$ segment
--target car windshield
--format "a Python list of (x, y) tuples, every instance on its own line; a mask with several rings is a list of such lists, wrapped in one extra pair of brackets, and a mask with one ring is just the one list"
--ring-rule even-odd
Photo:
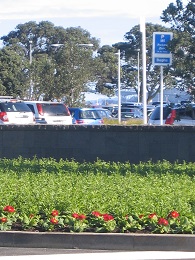
[(82, 110), (84, 111), (80, 111), (80, 118), (83, 119), (101, 119), (101, 118), (97, 111), (93, 110)]
[(66, 109), (66, 106), (62, 105), (64, 104), (50, 103), (47, 104), (45, 103), (42, 104), (42, 109), (44, 114), (55, 115), (69, 116), (68, 109)]
[(103, 110), (97, 110), (101, 118), (111, 118), (112, 116), (110, 111), (108, 110), (109, 111)]
[(24, 103), (22, 102), (6, 102), (1, 104), (4, 111), (7, 112), (31, 112), (30, 108)]
[[(156, 107), (151, 114), (150, 119), (153, 120), (160, 120), (160, 107)], [(171, 108), (167, 106), (165, 107), (163, 107), (163, 119), (166, 120), (166, 119), (170, 113), (171, 112)]]

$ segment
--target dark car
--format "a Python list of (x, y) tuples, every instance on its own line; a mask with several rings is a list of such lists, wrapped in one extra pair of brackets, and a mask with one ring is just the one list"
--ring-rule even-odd
[[(195, 125), (195, 107), (191, 106), (177, 107), (172, 107), (168, 105), (164, 105), (166, 106), (163, 106), (163, 124), (176, 125)], [(157, 106), (153, 111), (151, 114), (149, 119), (148, 122), (149, 125), (160, 125), (160, 106)]]

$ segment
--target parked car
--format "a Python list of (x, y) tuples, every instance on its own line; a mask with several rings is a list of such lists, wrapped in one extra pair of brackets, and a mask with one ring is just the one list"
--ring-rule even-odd
[(3, 97), (1, 97), (0, 100), (0, 124), (35, 124), (35, 118), (32, 112), (29, 108), (23, 101), (15, 99), (7, 98), (3, 99)]
[[(150, 104), (153, 106), (158, 106), (162, 103), (159, 101), (154, 101)], [(163, 101), (163, 105), (167, 105), (167, 102)]]
[[(141, 109), (134, 107), (121, 107), (121, 119), (123, 120), (127, 120), (131, 118), (142, 118), (143, 116), (143, 111), (142, 113)], [(118, 110), (116, 114), (116, 115), (113, 117), (118, 118)]]
[[(180, 107), (174, 106), (172, 107), (168, 105), (164, 105), (166, 106), (163, 106), (163, 124), (178, 125), (195, 125), (195, 107), (191, 106), (184, 106)], [(160, 106), (157, 106), (151, 114), (149, 118), (148, 123), (150, 125), (160, 125)]]
[(72, 124), (72, 118), (70, 113), (66, 105), (62, 103), (58, 102), (44, 101), (25, 101), (25, 102), (31, 110), (35, 116), (35, 119), (36, 123), (43, 124), (47, 124), (64, 125), (68, 125)]
[(111, 119), (113, 118), (112, 113), (111, 114), (110, 110), (102, 108), (95, 108), (98, 113), (99, 113), (100, 117), (104, 119), (104, 118)]
[(98, 112), (96, 108), (74, 108), (70, 107), (69, 110), (73, 119), (73, 123), (75, 124), (92, 125), (99, 125), (103, 124), (103, 120)]
[(102, 108), (107, 109), (111, 112), (112, 116), (116, 115), (118, 110), (118, 105), (106, 105), (108, 106), (104, 105), (103, 104)]
[[(163, 108), (163, 124), (173, 124), (174, 120), (173, 116), (175, 116), (174, 113), (172, 117), (172, 108), (170, 106), (166, 105), (164, 105)], [(148, 124), (151, 125), (159, 125), (161, 124), (160, 119), (160, 106), (156, 106), (154, 110), (151, 113), (149, 117)]]

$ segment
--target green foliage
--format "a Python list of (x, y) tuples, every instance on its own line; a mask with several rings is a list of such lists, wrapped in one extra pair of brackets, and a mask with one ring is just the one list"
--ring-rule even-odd
[[(83, 92), (87, 83), (92, 81), (97, 83), (97, 91), (112, 97), (117, 86), (117, 69), (118, 64), (116, 52), (120, 48), (122, 61), (121, 72), (121, 80), (122, 86), (133, 87), (138, 92), (138, 82), (140, 86), (140, 101), (142, 96), (142, 66), (139, 65), (140, 73), (140, 78), (138, 81), (138, 52), (140, 65), (142, 60), (142, 35), (138, 24), (124, 34), (125, 42), (116, 43), (111, 46), (105, 45), (100, 48), (98, 39), (91, 37), (90, 33), (80, 27), (63, 28), (48, 21), (42, 21), (38, 23), (29, 20), (29, 22), (17, 25), (15, 30), (2, 37), (4, 46), (0, 51), (0, 94), (18, 96), (21, 98), (30, 98), (37, 99), (44, 96), (44, 100), (61, 99), (66, 102), (68, 106), (79, 106), (83, 105)], [(182, 90), (189, 90), (192, 95), (194, 95), (194, 70), (195, 66), (194, 51), (194, 0), (189, 0), (188, 4), (184, 7), (181, 0), (177, 0), (175, 4), (171, 3), (163, 12), (161, 19), (170, 26), (166, 27), (161, 25), (148, 23), (146, 24), (147, 72), (147, 85), (148, 101), (152, 100), (160, 91), (159, 77), (160, 73), (159, 66), (152, 67), (152, 50), (153, 32), (166, 32), (172, 31), (174, 36), (169, 48), (174, 55), (173, 65), (165, 67), (163, 74), (166, 88), (176, 86), (180, 86)], [(82, 47), (78, 45), (87, 43), (93, 43), (93, 48)], [(29, 93), (30, 82), (33, 82), (32, 86), (33, 93)], [(33, 63), (29, 64), (29, 59), (31, 53)], [(61, 44), (55, 48), (53, 44)]]
[[(64, 99), (69, 106), (80, 105), (83, 100), (82, 92), (86, 83), (93, 80), (92, 71), (94, 63), (93, 52), (93, 48), (98, 49), (99, 45), (99, 41), (95, 38), (91, 36), (89, 32), (79, 27), (75, 28), (71, 27), (70, 28), (56, 27), (52, 22), (44, 21), (38, 23), (31, 21), (24, 24), (19, 24), (14, 31), (12, 31), (7, 35), (1, 38), (5, 46), (0, 52), (0, 62), (2, 87), (0, 81), (0, 90), (2, 94), (12, 95), (29, 98), (29, 92), (30, 80), (32, 80), (33, 86), (33, 94), (31, 98), (37, 99), (43, 94), (45, 100), (59, 99)], [(92, 43), (94, 47), (92, 48), (78, 45)], [(29, 64), (30, 53), (32, 58), (32, 63)], [(61, 44), (55, 48), (52, 44)]]
[(13, 46), (6, 47), (0, 50), (0, 79), (1, 77), (0, 86), (0, 95), (5, 95), (18, 96), (22, 97), (26, 94), (26, 89), (29, 88), (30, 81), (28, 77), (29, 76), (27, 72), (28, 64), (26, 60), (22, 57), (23, 50), (20, 57), (20, 55), (18, 55), (21, 50), (20, 46), (15, 45), (11, 45)]
[(118, 64), (116, 52), (117, 52), (116, 48), (106, 45), (105, 45), (98, 50), (98, 55), (96, 59), (95, 66), (95, 72), (97, 84), (96, 86), (96, 90), (101, 93), (110, 96), (114, 95), (114, 90), (116, 87), (118, 79)]
[(174, 53), (173, 65), (174, 69), (173, 71), (173, 75), (182, 79), (180, 83), (181, 87), (189, 87), (190, 92), (194, 96), (195, 94), (194, 86), (195, 76), (195, 61), (194, 57), (195, 53), (195, 26), (194, 22), (195, 18), (195, 9), (194, 0), (189, 0), (185, 7), (181, 0), (177, 0), (175, 4), (171, 2), (168, 7), (163, 11), (161, 19), (166, 23), (168, 23), (174, 31), (174, 37), (172, 42), (170, 46), (170, 50)]
[[(137, 85), (138, 83), (138, 50), (139, 52), (139, 65), (142, 61), (142, 35), (140, 32), (140, 26), (136, 25), (128, 32), (126, 32), (125, 36), (126, 42), (119, 42), (113, 46), (121, 50), (121, 57), (126, 63), (122, 67), (123, 71), (122, 76), (122, 82), (126, 83), (129, 86), (134, 88), (137, 93), (138, 91)], [(152, 100), (157, 94), (160, 90), (159, 78), (160, 72), (160, 66), (153, 66), (152, 61), (153, 34), (153, 32), (170, 32), (170, 28), (163, 26), (158, 24), (146, 23), (146, 47), (147, 55), (146, 60), (147, 88), (147, 96), (148, 102)], [(175, 81), (171, 75), (170, 67), (168, 66), (164, 68), (163, 76), (166, 88), (173, 87)], [(142, 83), (142, 66), (139, 66), (140, 72), (140, 101), (143, 94), (142, 91), (143, 90)]]
[[(0, 175), (1, 179), (0, 190), (1, 205), (0, 216), (0, 226), (1, 230), (8, 230), (19, 225), (21, 230), (33, 229), (37, 229), (41, 231), (46, 231), (58, 230), (72, 232), (138, 232), (136, 231), (159, 233), (194, 233), (195, 215), (194, 199), (195, 179), (195, 163), (172, 163), (165, 161), (160, 161), (156, 163), (150, 162), (141, 162), (137, 164), (98, 161), (91, 163), (80, 163), (73, 161), (63, 160), (57, 161), (51, 158), (49, 159), (27, 159), (20, 157), (16, 159), (0, 159)], [(180, 217), (177, 222), (178, 215), (175, 210), (179, 211)], [(169, 215), (170, 210), (176, 214)], [(91, 214), (95, 209), (97, 214)]]

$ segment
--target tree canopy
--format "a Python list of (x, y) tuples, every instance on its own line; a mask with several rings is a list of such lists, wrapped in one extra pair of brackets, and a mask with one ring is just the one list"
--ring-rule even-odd
[[(37, 24), (34, 20), (23, 24), (18, 24), (15, 29), (7, 35), (0, 37), (4, 45), (0, 52), (0, 95), (11, 95), (22, 98), (31, 99), (35, 99), (44, 98), (44, 100), (62, 99), (70, 106), (79, 105), (83, 103), (83, 97), (82, 93), (86, 88), (87, 82), (96, 82), (96, 90), (101, 93), (109, 95), (113, 95), (117, 87), (118, 79), (117, 71), (118, 67), (117, 52), (120, 48), (121, 60), (121, 79), (122, 87), (129, 88), (133, 88), (140, 93), (140, 101), (142, 96), (142, 36), (139, 25), (134, 26), (130, 31), (125, 33), (124, 38), (124, 42), (115, 43), (111, 46), (107, 45), (100, 47), (99, 40), (91, 36), (89, 32), (80, 27), (74, 27), (64, 28), (60, 26), (56, 26), (52, 23), (48, 21), (42, 21)], [(152, 65), (152, 52), (153, 32), (173, 32), (173, 39), (168, 47), (173, 54), (173, 65), (164, 67), (164, 83), (166, 88), (177, 87), (187, 90), (194, 95), (195, 91), (194, 80), (195, 82), (195, 16), (195, 0), (188, 0), (188, 4), (184, 6), (181, 0), (176, 0), (176, 4), (172, 3), (162, 12), (161, 20), (169, 27), (166, 27), (158, 24), (146, 23), (147, 75), (147, 85), (148, 101), (154, 98), (160, 90), (160, 67)]]
[[(19, 69), (21, 73), (16, 71), (12, 74), (13, 79), (11, 77), (4, 80), (5, 77), (1, 77), (3, 87), (1, 92), (11, 93), (16, 95), (19, 89), (21, 98), (29, 98), (31, 89), (30, 88), (30, 81), (33, 81), (33, 93), (32, 98), (36, 99), (43, 95), (45, 100), (58, 99), (63, 97), (69, 105), (73, 105), (76, 102), (82, 101), (82, 97), (81, 93), (84, 85), (87, 81), (93, 80), (92, 68), (93, 58), (93, 50), (99, 49), (99, 41), (95, 38), (91, 36), (89, 32), (79, 27), (73, 27), (65, 29), (62, 27), (55, 27), (51, 22), (43, 21), (37, 24), (36, 22), (31, 21), (24, 24), (19, 24), (14, 31), (11, 31), (8, 35), (1, 38), (5, 46), (0, 53), (0, 57), (4, 56), (5, 50), (9, 50), (10, 60), (16, 60), (22, 64), (20, 65), (15, 62), (13, 68)], [(23, 75), (24, 80), (22, 82), (20, 74), (25, 71)], [(88, 47), (88, 43), (94, 46), (92, 47)], [(8, 60), (8, 64), (12, 66), (11, 62)], [(32, 62), (29, 62), (30, 57), (32, 57)], [(17, 59), (14, 57), (14, 52), (17, 57)], [(32, 47), (32, 53), (29, 52)], [(22, 69), (22, 65), (25, 67)]]
[(191, 91), (195, 89), (195, 47), (195, 0), (189, 0), (188, 5), (184, 6), (181, 0), (176, 0), (176, 4), (171, 3), (163, 12), (161, 18), (163, 22), (170, 25), (175, 32), (174, 37), (170, 46), (170, 50), (174, 55), (174, 71), (173, 75), (180, 78), (180, 82), (181, 86), (186, 87)]

